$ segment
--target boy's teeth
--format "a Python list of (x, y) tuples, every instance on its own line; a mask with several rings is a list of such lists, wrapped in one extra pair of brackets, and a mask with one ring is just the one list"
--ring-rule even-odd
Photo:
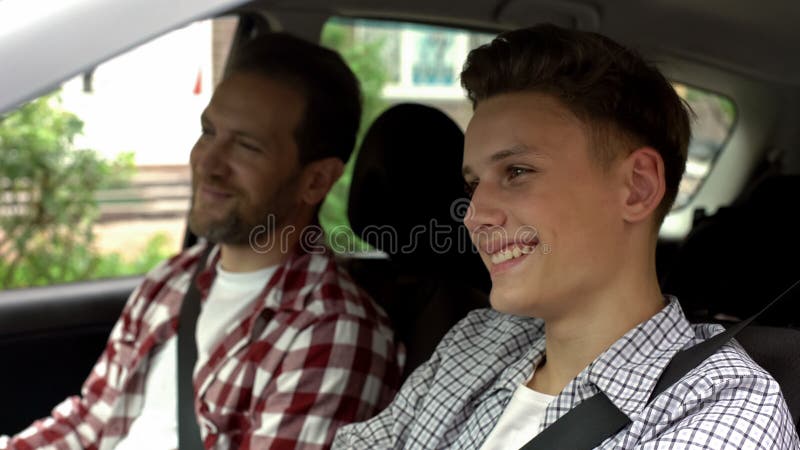
[(505, 249), (500, 251), (496, 253), (491, 256), (491, 260), (493, 264), (497, 264), (525, 255), (533, 253), (535, 246), (516, 246), (511, 249)]

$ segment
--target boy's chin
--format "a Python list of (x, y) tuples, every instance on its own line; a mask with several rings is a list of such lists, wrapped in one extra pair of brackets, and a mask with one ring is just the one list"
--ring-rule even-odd
[(534, 306), (530, 295), (525, 295), (524, 290), (519, 287), (512, 288), (508, 287), (501, 287), (493, 286), (490, 295), (490, 303), (492, 308), (500, 312), (513, 315), (533, 317)]

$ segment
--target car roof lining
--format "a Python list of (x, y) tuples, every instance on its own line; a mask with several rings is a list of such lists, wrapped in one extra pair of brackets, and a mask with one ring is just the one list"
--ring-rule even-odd
[(256, 0), (254, 4), (271, 10), (316, 12), (367, 17), (380, 17), (499, 30), (516, 28), (546, 21), (591, 31), (597, 31), (644, 51), (650, 49), (712, 64), (769, 83), (800, 86), (800, 30), (795, 24), (800, 15), (800, 2), (776, 0), (731, 3), (724, 0), (708, 0), (701, 2), (690, 0), (657, 0), (646, 2), (635, 0), (597, 0), (592, 2), (577, 0), (473, 0), (458, 3), (458, 9), (447, 2), (431, 2), (427, 0), (338, 0), (333, 4), (328, 0)]

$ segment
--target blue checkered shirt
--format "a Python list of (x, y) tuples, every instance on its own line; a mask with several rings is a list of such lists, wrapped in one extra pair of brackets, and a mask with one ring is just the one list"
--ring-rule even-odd
[[(722, 326), (708, 324), (692, 325), (686, 319), (676, 299), (670, 297), (664, 309), (623, 336), (582, 371), (547, 407), (540, 431), (584, 400), (601, 391), (632, 420), (627, 427), (601, 444), (601, 449), (800, 449), (797, 433), (778, 383), (749, 357), (737, 342), (730, 342), (647, 405), (648, 399), (659, 377), (674, 354), (722, 331)], [(498, 421), (514, 391), (530, 377), (533, 369), (543, 358), (545, 349), (543, 320), (503, 314), (487, 308), (471, 313), (447, 333), (431, 358), (411, 375), (391, 405), (373, 419), (340, 428), (333, 448), (359, 449), (478, 449)]]

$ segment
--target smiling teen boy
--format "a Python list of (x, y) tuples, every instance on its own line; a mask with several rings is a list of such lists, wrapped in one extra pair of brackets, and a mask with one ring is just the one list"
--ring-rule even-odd
[(472, 312), (445, 336), (430, 360), (412, 374), (391, 405), (373, 420), (341, 428), (334, 445), (341, 448), (406, 448), (517, 449), (587, 398), (602, 391), (632, 422), (601, 444), (601, 448), (695, 449), (743, 448), (798, 449), (798, 439), (778, 384), (735, 343), (728, 344), (648, 404), (649, 396), (665, 367), (675, 353), (722, 331), (718, 325), (689, 325), (676, 298), (661, 294), (655, 270), (655, 255), (659, 226), (674, 201), (687, 156), (690, 128), (688, 112), (665, 77), (633, 52), (600, 35), (543, 25), (501, 34), (493, 42), (470, 52), (461, 79), (476, 110), (466, 132), (463, 173), (472, 198), (465, 224), (492, 277), (491, 308)]

